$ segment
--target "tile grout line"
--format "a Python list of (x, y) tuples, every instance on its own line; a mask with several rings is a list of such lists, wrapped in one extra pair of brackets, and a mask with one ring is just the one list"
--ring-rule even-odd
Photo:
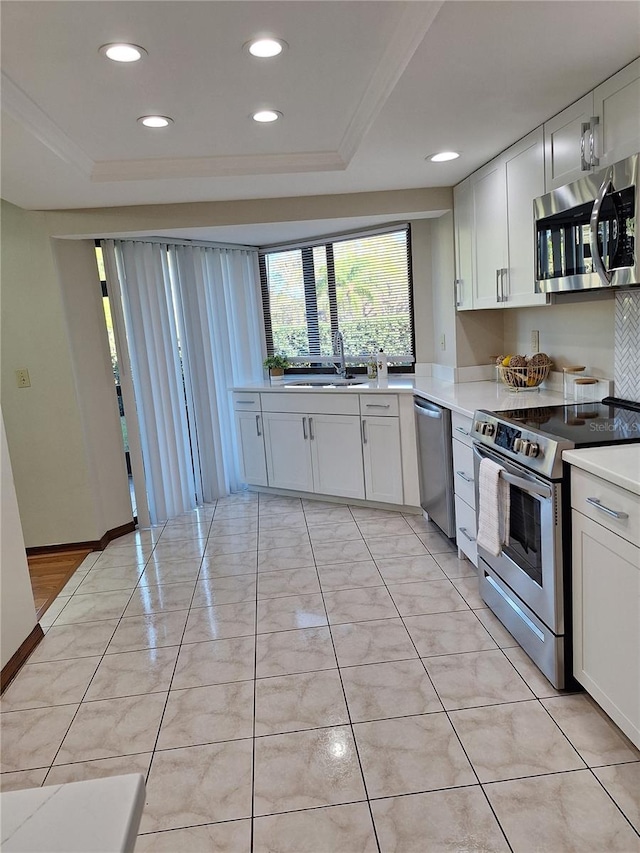
[[(339, 661), (332, 632), (332, 628), (327, 610), (315, 555), (312, 548), (315, 568), (326, 617), (328, 630), (331, 641), (342, 692), (350, 730), (354, 745), (355, 752), (357, 757), (366, 800), (369, 813), (375, 841), (379, 853), (381, 853), (381, 849), (376, 824), (374, 818), (365, 775), (355, 734), (353, 723), (344, 685)], [(307, 526), (307, 532), (310, 539), (309, 529), (305, 513), (305, 523)]]
[[(404, 628), (414, 648), (427, 677), (433, 688), (435, 693), (439, 700), (451, 728), (476, 779), (486, 801), (509, 848), (513, 852), (513, 848), (508, 838), (505, 830), (500, 822), (488, 797), (483, 787), (475, 767), (469, 756), (465, 747), (454, 725), (438, 691), (430, 675), (415, 643), (407, 627), (403, 617), (398, 608), (393, 597), (389, 591), (384, 577), (381, 573), (388, 593), (395, 606)], [(420, 540), (429, 554), (431, 554), (424, 542)], [(372, 558), (377, 568), (377, 563), (372, 553)], [(365, 544), (368, 549), (368, 545), (365, 539)]]

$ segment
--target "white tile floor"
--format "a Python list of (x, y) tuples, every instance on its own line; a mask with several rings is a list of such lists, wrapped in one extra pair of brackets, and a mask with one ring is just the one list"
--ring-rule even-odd
[(147, 801), (136, 851), (256, 853), (373, 853), (377, 851), (545, 851), (640, 852), (640, 754), (585, 694), (558, 695), (478, 597), (474, 566), (458, 559), (448, 541), (419, 517), (299, 499), (242, 493), (153, 529), (118, 539), (101, 554), (90, 554), (41, 621), (47, 635), (1, 700), (3, 790), (131, 772), (146, 774)]

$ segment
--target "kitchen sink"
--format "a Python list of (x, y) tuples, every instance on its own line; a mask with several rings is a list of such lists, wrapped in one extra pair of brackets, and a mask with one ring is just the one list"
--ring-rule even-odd
[(349, 379), (343, 380), (339, 379), (331, 380), (323, 379), (325, 380), (307, 380), (290, 382), (286, 383), (285, 387), (307, 387), (330, 388), (336, 388), (353, 386), (365, 384), (364, 380)]

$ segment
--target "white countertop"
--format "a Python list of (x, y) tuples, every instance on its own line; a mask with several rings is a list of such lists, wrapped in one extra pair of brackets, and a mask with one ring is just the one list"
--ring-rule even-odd
[(232, 390), (250, 392), (283, 392), (300, 394), (313, 393), (404, 393), (415, 394), (471, 418), (476, 409), (488, 409), (492, 411), (501, 411), (518, 408), (538, 408), (543, 406), (560, 405), (564, 402), (562, 394), (554, 391), (540, 390), (513, 392), (500, 382), (484, 381), (453, 383), (427, 377), (390, 377), (385, 387), (379, 387), (375, 381), (350, 386), (321, 388), (300, 386), (292, 386), (291, 382), (304, 382), (305, 376), (298, 376), (287, 382), (272, 384), (267, 380), (236, 387)]
[(567, 451), (563, 452), (563, 460), (570, 464), (617, 485), (640, 496), (640, 444), (628, 444), (605, 447), (586, 448)]
[(3, 853), (100, 853), (133, 853), (145, 799), (144, 777), (139, 774), (126, 775), (1, 793), (0, 800), (2, 811), (2, 838), (1, 845)]

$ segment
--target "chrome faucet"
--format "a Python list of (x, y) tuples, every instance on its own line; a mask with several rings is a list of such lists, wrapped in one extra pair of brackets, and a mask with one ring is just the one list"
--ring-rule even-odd
[(342, 331), (336, 331), (333, 335), (332, 340), (333, 348), (333, 352), (337, 359), (334, 365), (337, 373), (341, 378), (346, 379), (347, 377), (347, 371), (344, 350), (344, 341)]

